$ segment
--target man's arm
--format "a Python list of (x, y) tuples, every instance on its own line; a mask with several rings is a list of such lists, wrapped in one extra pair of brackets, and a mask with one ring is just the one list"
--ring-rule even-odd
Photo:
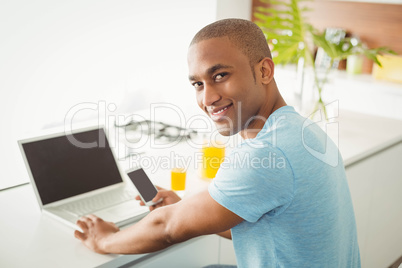
[(171, 245), (202, 235), (222, 233), (243, 221), (243, 219), (218, 203), (210, 196), (207, 190), (172, 205), (162, 207), (154, 210), (140, 221), (136, 224), (126, 229), (119, 231), (117, 227), (94, 216), (86, 217), (76, 223), (82, 228), (83, 232), (76, 231), (75, 236), (83, 242), (89, 248), (99, 253), (135, 254), (140, 253), (147, 253), (163, 249)]

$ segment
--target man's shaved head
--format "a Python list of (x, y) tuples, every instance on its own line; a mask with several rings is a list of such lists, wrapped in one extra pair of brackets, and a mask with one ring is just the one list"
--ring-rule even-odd
[(250, 21), (241, 19), (223, 19), (225, 20), (220, 20), (208, 25), (200, 30), (194, 37), (190, 45), (190, 46), (204, 40), (207, 40), (213, 38), (228, 37), (231, 43), (246, 55), (249, 59), (251, 67), (253, 66), (265, 57), (271, 58), (271, 53), (264, 35), (261, 29), (257, 25)]

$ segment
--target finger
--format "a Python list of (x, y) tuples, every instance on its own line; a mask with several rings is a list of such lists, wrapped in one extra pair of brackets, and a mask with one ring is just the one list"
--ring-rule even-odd
[(163, 204), (161, 201), (160, 203), (150, 206), (150, 211), (151, 211), (163, 206)]
[(138, 203), (142, 206), (145, 206), (145, 203), (144, 203), (139, 195), (138, 194), (135, 198), (135, 200), (139, 200), (140, 202)]
[(152, 202), (157, 203), (158, 203), (162, 202), (164, 198), (160, 196), (156, 195), (152, 200)]
[(78, 239), (82, 241), (86, 240), (86, 238), (87, 238), (85, 234), (80, 232), (77, 230), (74, 232), (74, 236)]
[(113, 227), (117, 227), (117, 225), (113, 222), (109, 222), (111, 221), (107, 222), (109, 224), (115, 226)]
[(120, 230), (118, 226), (113, 222), (105, 222), (108, 224), (115, 228), (115, 229)]
[(85, 224), (87, 228), (88, 229), (93, 227), (94, 223), (92, 219), (88, 217), (88, 214), (87, 216), (83, 216), (78, 220), (81, 222)]
[(85, 216), (94, 222), (101, 221), (102, 221), (102, 219), (92, 214), (89, 215)]
[(155, 186), (157, 189), (158, 190), (167, 190), (159, 186), (155, 185)]
[(86, 216), (81, 216), (79, 219), (79, 221), (81, 221), (85, 222), (89, 220)]
[(82, 216), (78, 221), (82, 222), (88, 225), (92, 220), (86, 216)]
[(159, 200), (164, 198), (168, 196), (168, 192), (170, 192), (166, 190), (162, 190), (158, 192), (152, 200), (154, 202), (160, 201)]
[(84, 221), (78, 220), (76, 224), (80, 227), (82, 231), (86, 232), (88, 231), (88, 227), (86, 223)]

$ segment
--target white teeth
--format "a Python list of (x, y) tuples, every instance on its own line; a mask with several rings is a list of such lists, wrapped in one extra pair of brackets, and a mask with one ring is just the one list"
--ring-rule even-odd
[(229, 107), (224, 107), (224, 108), (212, 114), (218, 114), (222, 112), (228, 108)]

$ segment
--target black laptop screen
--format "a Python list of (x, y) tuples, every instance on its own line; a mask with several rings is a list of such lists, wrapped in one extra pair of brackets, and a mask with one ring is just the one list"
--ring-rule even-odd
[(37, 141), (22, 144), (23, 149), (43, 205), (71, 197), (118, 183), (123, 181), (119, 171), (103, 129), (98, 129)]

